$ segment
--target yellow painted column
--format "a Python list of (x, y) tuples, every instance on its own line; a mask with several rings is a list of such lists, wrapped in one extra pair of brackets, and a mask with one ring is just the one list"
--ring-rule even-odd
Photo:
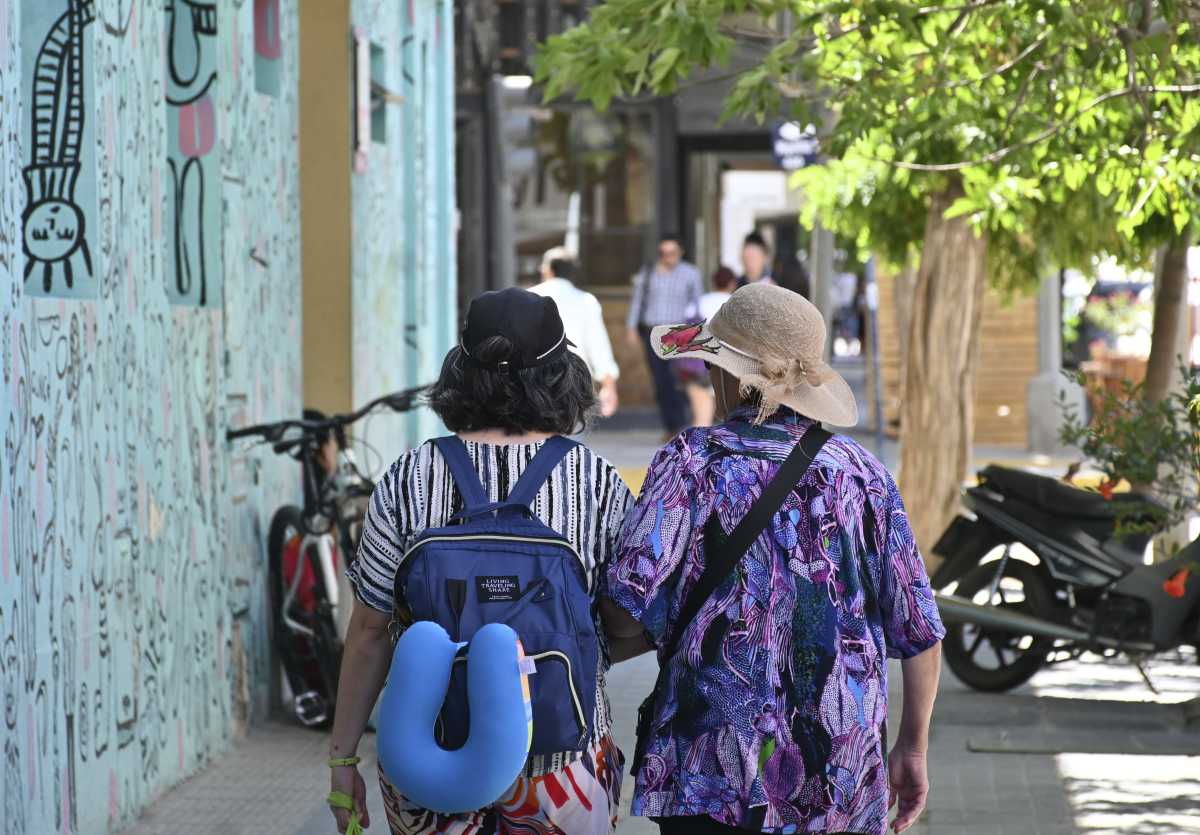
[(351, 209), (351, 158), (352, 154), (350, 0), (300, 0), (300, 161), (303, 289), (303, 356), (305, 405), (333, 413), (352, 410)]

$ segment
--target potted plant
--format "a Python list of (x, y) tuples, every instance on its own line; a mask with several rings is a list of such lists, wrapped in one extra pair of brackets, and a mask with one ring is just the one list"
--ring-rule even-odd
[[(1186, 365), (1180, 369), (1181, 384), (1164, 399), (1156, 401), (1145, 396), (1144, 384), (1125, 381), (1118, 389), (1091, 387), (1092, 413), (1090, 420), (1065, 400), (1061, 403), (1064, 416), (1060, 434), (1064, 443), (1078, 448), (1104, 475), (1098, 491), (1108, 499), (1126, 483), (1134, 493), (1146, 497), (1145, 502), (1123, 502), (1118, 512), (1118, 532), (1124, 535), (1159, 534), (1191, 518), (1200, 506), (1200, 372)], [(1187, 569), (1163, 585), (1168, 594), (1181, 588)], [(1077, 381), (1086, 386), (1087, 381), (1080, 374)], [(1177, 543), (1169, 548), (1173, 552), (1182, 547)]]

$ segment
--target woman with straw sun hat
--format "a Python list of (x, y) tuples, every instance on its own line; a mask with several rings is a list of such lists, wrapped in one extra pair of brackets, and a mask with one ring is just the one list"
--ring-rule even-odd
[[(850, 438), (825, 432), (820, 423), (851, 427), (858, 419), (854, 395), (845, 380), (823, 360), (827, 327), (815, 307), (801, 296), (778, 286), (756, 284), (739, 289), (705, 324), (661, 326), (652, 332), (652, 348), (664, 359), (701, 358), (709, 365), (717, 401), (719, 425), (684, 431), (656, 454), (640, 497), (624, 526), (602, 604), (614, 662), (655, 648), (661, 674), (640, 715), (632, 812), (656, 819), (663, 833), (758, 832), (883, 834), (891, 805), (899, 805), (894, 831), (909, 829), (924, 807), (928, 786), (925, 754), (944, 632), (897, 488), (886, 468)], [(904, 719), (889, 753), (887, 733), (887, 657), (904, 658)]]

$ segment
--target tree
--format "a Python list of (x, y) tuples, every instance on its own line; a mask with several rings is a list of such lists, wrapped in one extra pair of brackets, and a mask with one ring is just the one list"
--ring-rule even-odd
[[(827, 161), (795, 174), (794, 183), (806, 190), (806, 219), (821, 221), (896, 265), (918, 252), (921, 260), (909, 328), (900, 474), (919, 541), (927, 550), (958, 508), (958, 489), (972, 450), (971, 416), (979, 307), (986, 280), (1005, 290), (1035, 286), (1046, 265), (1089, 268), (1099, 253), (1141, 263), (1157, 244), (1183, 241), (1197, 221), (1196, 187), (1200, 172), (1200, 51), (1196, 39), (1200, 2), (1094, 0), (856, 0), (606, 0), (586, 23), (547, 41), (540, 56), (537, 76), (550, 99), (568, 91), (603, 108), (615, 97), (670, 93), (695, 69), (727, 66), (740, 39), (762, 49), (762, 59), (732, 71), (737, 79), (726, 101), (725, 115), (801, 119), (818, 123)], [(748, 28), (742, 22), (749, 14), (764, 25)]]

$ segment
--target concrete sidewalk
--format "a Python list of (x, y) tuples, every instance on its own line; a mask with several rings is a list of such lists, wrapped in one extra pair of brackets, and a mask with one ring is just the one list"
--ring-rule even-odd
[[(930, 755), (931, 793), (927, 813), (912, 831), (918, 835), (1073, 835), (1077, 833), (1119, 833), (1123, 835), (1200, 835), (1200, 732), (1184, 730), (1179, 703), (1200, 694), (1200, 667), (1193, 656), (1184, 663), (1157, 661), (1150, 670), (1163, 695), (1153, 698), (1132, 665), (1093, 658), (1056, 666), (1011, 694), (992, 695), (970, 691), (945, 672), (935, 713)], [(154, 804), (128, 833), (135, 835), (324, 835), (335, 832), (324, 798), (328, 790), (325, 735), (277, 722), (257, 729), (231, 752)], [(618, 424), (591, 432), (587, 441), (622, 471), (635, 493), (662, 435), (643, 421), (642, 427)], [(657, 666), (650, 656), (615, 667), (608, 678), (618, 743), (628, 755), (632, 750), (637, 705), (653, 685)], [(977, 464), (999, 461), (1061, 474), (1066, 463), (1032, 458), (1014, 450), (978, 449)], [(362, 748), (374, 833), (387, 833), (374, 772), (374, 737), (365, 738)], [(654, 835), (658, 829), (646, 820), (623, 818), (617, 835)], [(900, 668), (892, 667), (892, 705), (900, 707)], [(887, 441), (880, 457), (894, 469), (898, 445)], [(627, 778), (623, 795), (626, 808), (633, 788)], [(868, 434), (858, 439), (870, 449), (874, 441)]]
[[(1135, 670), (1125, 664), (1092, 658), (1051, 669), (1014, 693), (995, 695), (972, 692), (946, 673), (935, 712), (930, 755), (931, 793), (927, 812), (913, 832), (917, 835), (1072, 835), (1086, 833), (1200, 835), (1200, 733), (1183, 731), (1179, 702), (1200, 693), (1200, 664), (1160, 661), (1151, 672), (1163, 694), (1154, 701)], [(285, 724), (272, 724), (255, 731), (229, 754), (157, 802), (128, 833), (134, 835), (326, 835), (335, 831), (323, 798), (328, 790), (324, 735)], [(630, 753), (637, 705), (654, 683), (655, 661), (645, 657), (614, 668), (608, 682), (620, 746)], [(1094, 752), (1142, 750), (1151, 740), (1168, 741), (1175, 750), (1189, 750), (1194, 756)], [(369, 808), (375, 817), (370, 832), (387, 833), (377, 787), (370, 778)], [(654, 835), (658, 829), (644, 819), (623, 819), (617, 835)], [(364, 775), (374, 776), (374, 738), (369, 736), (363, 743)], [(893, 705), (900, 707), (899, 670), (893, 666), (891, 682)], [(1024, 753), (1023, 749), (1057, 747), (1064, 753)], [(1009, 741), (1006, 752), (997, 751), (997, 739)], [(1072, 753), (1072, 747), (1088, 747), (1093, 753)], [(628, 780), (623, 795), (627, 805), (632, 788)]]

